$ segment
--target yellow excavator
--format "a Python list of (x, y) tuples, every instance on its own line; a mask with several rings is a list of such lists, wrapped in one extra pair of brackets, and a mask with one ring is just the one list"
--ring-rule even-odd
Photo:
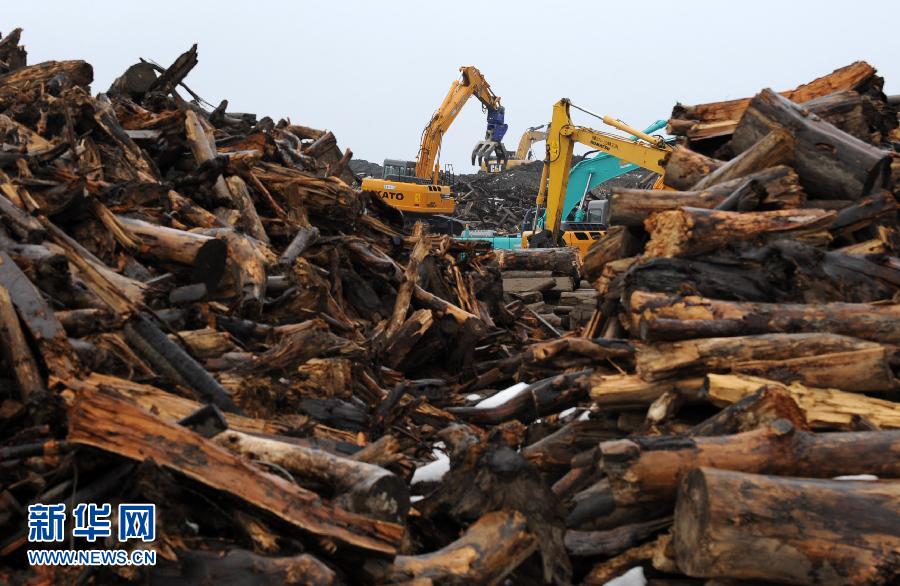
[(381, 178), (367, 177), (362, 180), (362, 189), (376, 192), (387, 203), (407, 214), (418, 215), (452, 215), (455, 210), (455, 203), (449, 184), (453, 172), (448, 168), (445, 172), (440, 170), (439, 157), (442, 138), (470, 97), (476, 96), (487, 113), (487, 128), (484, 140), (477, 143), (472, 158), (494, 153), (497, 158), (505, 161), (508, 157), (501, 141), (508, 127), (504, 122), (505, 111), (498, 96), (494, 94), (481, 72), (475, 66), (462, 66), (460, 70), (461, 78), (453, 82), (445, 98), (423, 131), (417, 159), (412, 161), (385, 159)]
[(484, 157), (479, 160), (478, 163), (482, 171), (489, 173), (498, 173), (504, 170), (511, 169), (516, 167), (533, 161), (534, 157), (532, 147), (534, 143), (546, 140), (547, 132), (543, 130), (547, 125), (529, 127), (521, 136), (516, 152), (504, 162), (495, 157)]
[[(664, 190), (663, 178), (664, 174), (663, 161), (672, 148), (662, 137), (649, 135), (609, 116), (602, 116), (573, 104), (567, 99), (562, 99), (553, 106), (552, 117), (546, 140), (546, 154), (536, 202), (537, 207), (531, 221), (531, 230), (522, 232), (522, 247), (533, 248), (564, 246), (575, 246), (583, 253), (606, 232), (609, 213), (609, 200), (587, 201), (587, 193), (566, 195), (575, 143), (580, 143), (619, 159), (623, 163), (629, 163), (660, 174), (652, 188)], [(570, 107), (600, 119), (608, 125), (630, 134), (629, 138), (573, 124), (570, 115)]]

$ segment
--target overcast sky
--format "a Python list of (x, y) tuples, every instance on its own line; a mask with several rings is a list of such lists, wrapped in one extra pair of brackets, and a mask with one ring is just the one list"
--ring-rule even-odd
[[(563, 96), (600, 113), (610, 113), (640, 128), (668, 115), (676, 101), (691, 104), (749, 96), (763, 88), (788, 89), (861, 58), (872, 63), (886, 80), (886, 93), (900, 93), (900, 36), (890, 32), (900, 20), (900, 3), (857, 0), (801, 2), (759, 0), (752, 2), (694, 1), (571, 2), (549, 1), (351, 1), (323, 2), (173, 1), (131, 2), (126, 0), (83, 2), (54, 0), (4, 3), (2, 33), (21, 25), (30, 63), (53, 59), (85, 59), (95, 67), (94, 92), (103, 91), (125, 68), (143, 56), (166, 65), (195, 42), (199, 44), (199, 62), (186, 83), (212, 104), (228, 98), (231, 110), (290, 118), (294, 123), (333, 130), (341, 147), (351, 147), (356, 157), (380, 162), (384, 158), (415, 158), (422, 130), (464, 64), (478, 66), (504, 103), (509, 130), (505, 143), (513, 149), (524, 128), (549, 121), (552, 104)], [(457, 171), (468, 171), (470, 149), (484, 136), (485, 118), (473, 97), (445, 137), (441, 163), (453, 163)], [(580, 114), (575, 122), (598, 127), (600, 122)]]

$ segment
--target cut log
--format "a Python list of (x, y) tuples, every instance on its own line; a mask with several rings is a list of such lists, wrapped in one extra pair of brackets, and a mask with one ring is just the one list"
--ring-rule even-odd
[(885, 152), (837, 129), (832, 125), (807, 112), (789, 100), (768, 89), (754, 97), (736, 129), (731, 143), (736, 152), (742, 153), (774, 129), (784, 129), (790, 131), (795, 139), (794, 164), (804, 188), (811, 197), (827, 199), (844, 199), (857, 200), (877, 189), (887, 186), (890, 175), (890, 156)]
[(269, 244), (269, 238), (261, 221), (246, 183), (239, 175), (227, 177), (226, 182), (228, 190), (231, 195), (231, 204), (240, 214), (240, 227), (245, 233), (266, 244)]
[(140, 253), (149, 257), (176, 262), (193, 268), (192, 281), (205, 283), (209, 289), (215, 288), (225, 271), (228, 247), (225, 242), (210, 236), (156, 225), (140, 220), (117, 215), (118, 220), (140, 239)]
[(301, 255), (310, 246), (315, 243), (319, 235), (319, 230), (314, 227), (309, 228), (301, 228), (281, 255), (278, 260), (279, 264), (287, 266), (291, 265), (295, 259)]
[(687, 435), (698, 436), (714, 436), (727, 435), (749, 431), (772, 424), (778, 419), (789, 421), (796, 429), (808, 430), (809, 426), (804, 410), (799, 406), (790, 392), (782, 387), (774, 386), (763, 387), (739, 400), (728, 405), (718, 413), (691, 428)]
[(624, 374), (611, 375), (599, 373), (592, 374), (590, 396), (595, 406), (601, 409), (609, 409), (616, 410), (647, 407), (654, 401), (664, 394), (674, 390), (683, 398), (687, 400), (696, 400), (704, 384), (704, 379), (699, 377), (676, 380), (645, 381), (636, 375)]
[(884, 221), (896, 223), (896, 217), (898, 206), (895, 197), (888, 190), (880, 190), (879, 192), (859, 200), (851, 205), (840, 210), (833, 223), (828, 227), (834, 234), (848, 234), (873, 224), (879, 221)]
[(394, 555), (403, 533), (401, 526), (353, 514), (324, 503), (316, 495), (281, 478), (266, 473), (185, 428), (169, 423), (126, 401), (109, 394), (87, 390), (78, 392), (69, 414), (69, 442), (94, 447), (140, 462), (152, 459), (155, 463), (180, 473), (216, 491), (222, 491), (247, 504), (264, 511), (303, 531), (373, 552)]
[(560, 248), (546, 248), (503, 250), (496, 250), (495, 253), (500, 271), (511, 270), (537, 271), (550, 270), (554, 275), (569, 276), (576, 280), (580, 274), (580, 263), (576, 248), (562, 247)]
[[(646, 220), (655, 213), (686, 207), (709, 209), (715, 208), (725, 201), (734, 191), (733, 183), (729, 182), (701, 191), (644, 190), (614, 187), (610, 201), (610, 223), (638, 227), (643, 227)], [(751, 182), (752, 188), (744, 198), (751, 206), (743, 209), (752, 209), (763, 196), (763, 188)], [(587, 275), (587, 257), (585, 263), (585, 271)], [(589, 253), (600, 244), (591, 247)]]
[(43, 241), (46, 236), (46, 232), (40, 222), (23, 210), (14, 204), (2, 194), (0, 194), (0, 223), (8, 227), (11, 232), (17, 235), (22, 242), (29, 243), (39, 243)]
[(26, 403), (41, 400), (45, 394), (44, 382), (39, 370), (38, 365), (28, 346), (12, 301), (9, 292), (5, 286), (0, 285), (0, 338), (2, 355), (14, 376), (14, 380), (21, 400)]
[(684, 146), (679, 145), (675, 147), (664, 162), (665, 171), (664, 180), (666, 185), (677, 190), (689, 190), (703, 178), (722, 166), (724, 162), (698, 153)]
[(436, 552), (413, 556), (398, 555), (389, 571), (387, 578), (389, 582), (428, 580), (427, 584), (477, 584), (494, 585), (499, 583), (531, 555), (537, 548), (537, 539), (528, 531), (526, 517), (519, 512), (503, 510), (487, 513), (469, 527), (462, 537)]
[(752, 374), (786, 382), (798, 381), (804, 384), (855, 391), (890, 391), (896, 384), (891, 369), (892, 352), (885, 346), (849, 337), (830, 334), (769, 334), (765, 335), (724, 338), (707, 338), (662, 344), (640, 346), (636, 356), (636, 369), (639, 376), (649, 382), (710, 372), (719, 373), (730, 372)]
[(660, 531), (668, 527), (672, 522), (671, 516), (660, 519), (628, 524), (613, 529), (601, 531), (589, 531), (567, 530), (565, 538), (565, 545), (571, 556), (613, 556), (639, 544)]
[(900, 478), (900, 459), (883, 457), (900, 449), (900, 430), (827, 433), (819, 434), (798, 430), (787, 420), (777, 420), (768, 427), (729, 436), (695, 437), (668, 436), (646, 437), (634, 436), (628, 439), (603, 442), (599, 447), (602, 468), (608, 478), (616, 505), (630, 505), (635, 503), (674, 500), (680, 480), (690, 471), (702, 466), (716, 466), (723, 469), (759, 473), (817, 478), (829, 478), (842, 475), (871, 474), (884, 478)]
[(703, 395), (717, 406), (728, 406), (738, 402), (762, 389), (779, 389), (788, 393), (804, 413), (806, 420), (813, 429), (838, 429), (848, 431), (867, 428), (884, 429), (900, 429), (900, 403), (832, 389), (808, 387), (796, 382), (788, 384), (747, 375), (723, 375), (709, 374)]
[(61, 91), (67, 88), (76, 87), (87, 88), (93, 80), (93, 70), (90, 64), (79, 60), (71, 61), (49, 61), (24, 67), (0, 76), (0, 109), (5, 110), (10, 103), (20, 98), (24, 94), (30, 90), (38, 91), (53, 80), (53, 84)]
[(797, 584), (842, 585), (869, 585), (894, 583), (900, 576), (900, 482), (878, 482), (784, 478), (701, 467), (687, 476), (679, 491), (673, 530), (673, 545), (678, 568), (689, 576)]
[[(739, 121), (751, 102), (751, 98), (733, 100), (689, 106), (678, 103), (674, 108), (669, 123), (670, 131), (674, 134), (686, 136), (693, 140), (699, 140), (732, 134)], [(793, 90), (782, 92), (783, 96), (797, 103), (801, 103), (839, 91), (858, 90), (875, 77), (875, 68), (863, 61), (858, 61), (847, 66), (836, 70), (807, 84), (802, 85)]]
[(163, 333), (155, 323), (140, 314), (136, 314), (130, 318), (124, 329), (125, 338), (140, 356), (168, 378), (191, 388), (205, 401), (215, 405), (225, 411), (238, 412), (237, 408), (228, 392), (196, 361)]
[(651, 234), (651, 240), (647, 243), (645, 251), (649, 257), (691, 256), (720, 249), (735, 241), (760, 240), (803, 237), (820, 230), (833, 222), (836, 213), (822, 210), (781, 210), (743, 213), (692, 208), (681, 209), (661, 212), (649, 218), (645, 223), (647, 231)]
[(404, 481), (381, 467), (350, 459), (337, 457), (324, 451), (274, 440), (252, 436), (244, 433), (228, 430), (215, 437), (214, 443), (247, 457), (280, 466), (303, 480), (318, 482), (328, 485), (338, 493), (337, 503), (345, 500), (349, 510), (387, 521), (404, 522), (410, 505), (408, 489)]
[(818, 332), (840, 334), (888, 344), (900, 344), (900, 305), (832, 303), (828, 304), (806, 304), (734, 302), (697, 297), (635, 291), (631, 296), (628, 304), (630, 315), (629, 329), (645, 341), (653, 341), (779, 333)]
[(555, 432), (534, 443), (530, 444), (522, 450), (522, 455), (534, 465), (543, 471), (565, 472), (569, 469), (572, 458), (582, 451), (595, 447), (600, 441), (621, 437), (621, 432), (616, 428), (615, 423), (599, 420), (577, 420), (567, 423)]
[[(40, 293), (4, 250), (0, 249), (0, 287), (6, 290), (22, 321), (36, 343), (48, 371), (63, 381), (76, 377), (80, 368), (78, 360), (68, 341), (65, 331), (52, 310)], [(9, 316), (4, 313), (4, 324)], [(30, 388), (34, 384), (29, 382)]]
[(399, 288), (392, 313), (385, 328), (385, 337), (389, 339), (398, 332), (406, 319), (414, 289), (417, 283), (419, 265), (429, 252), (423, 223), (419, 222), (415, 226), (414, 235), (417, 239), (409, 258), (404, 274), (404, 279)]
[(749, 146), (738, 155), (711, 173), (699, 180), (691, 189), (701, 191), (715, 185), (741, 177), (759, 171), (779, 165), (792, 165), (795, 147), (793, 137), (787, 130), (776, 128), (756, 141), (753, 145)]
[[(643, 218), (639, 224), (633, 224), (623, 218), (623, 216), (633, 217), (633, 212), (625, 204), (620, 208), (616, 198), (618, 190), (614, 189), (610, 206), (611, 212), (610, 222), (619, 225), (611, 226), (603, 236), (589, 248), (584, 256), (582, 270), (587, 280), (592, 282), (601, 277), (603, 269), (607, 263), (623, 258), (631, 256), (638, 253), (640, 244), (631, 232), (625, 229), (622, 225), (642, 225)], [(651, 197), (661, 194), (673, 192), (658, 190), (647, 190)]]

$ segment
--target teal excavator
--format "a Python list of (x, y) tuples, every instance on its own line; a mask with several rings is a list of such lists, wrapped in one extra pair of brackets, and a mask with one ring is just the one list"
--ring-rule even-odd
[[(589, 157), (572, 166), (569, 176), (561, 217), (575, 222), (582, 221), (591, 213), (591, 204), (605, 204), (606, 202), (588, 202), (588, 195), (593, 189), (610, 180), (640, 168), (638, 165), (624, 162), (605, 152)], [(489, 230), (470, 230), (466, 229), (461, 238), (465, 239), (490, 241), (495, 249), (517, 249), (522, 247), (522, 235), (518, 234), (498, 236)], [(642, 131), (648, 135), (666, 127), (666, 120), (658, 120)], [(522, 231), (531, 230), (535, 224), (532, 212), (523, 219)], [(538, 218), (536, 226), (543, 228), (543, 218)], [(638, 137), (632, 137), (635, 141)]]

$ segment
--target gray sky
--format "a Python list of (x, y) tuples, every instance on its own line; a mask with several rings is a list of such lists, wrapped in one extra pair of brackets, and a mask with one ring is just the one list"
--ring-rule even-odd
[[(30, 63), (51, 59), (85, 59), (95, 67), (94, 92), (101, 91), (128, 66), (142, 56), (166, 65), (195, 42), (199, 43), (199, 63), (186, 80), (190, 86), (212, 104), (228, 98), (231, 110), (289, 118), (295, 123), (333, 130), (342, 148), (351, 147), (356, 157), (380, 162), (384, 158), (415, 158), (422, 129), (464, 64), (480, 68), (506, 107), (509, 130), (505, 144), (513, 149), (525, 127), (548, 122), (553, 102), (564, 96), (599, 113), (610, 113), (640, 128), (669, 114), (676, 101), (690, 104), (750, 96), (766, 86), (782, 91), (862, 58), (872, 63), (886, 80), (886, 93), (900, 93), (900, 37), (887, 31), (900, 20), (900, 3), (856, 0), (722, 2), (704, 1), (561, 2), (521, 0), (517, 2), (430, 1), (257, 2), (221, 0), (214, 2), (156, 0), (152, 2), (55, 0), (5, 3), (2, 33), (21, 25)], [(441, 163), (452, 162), (457, 171), (469, 172), (469, 152), (484, 133), (485, 119), (474, 97), (445, 137)], [(599, 128), (601, 122), (576, 114), (576, 122)]]

